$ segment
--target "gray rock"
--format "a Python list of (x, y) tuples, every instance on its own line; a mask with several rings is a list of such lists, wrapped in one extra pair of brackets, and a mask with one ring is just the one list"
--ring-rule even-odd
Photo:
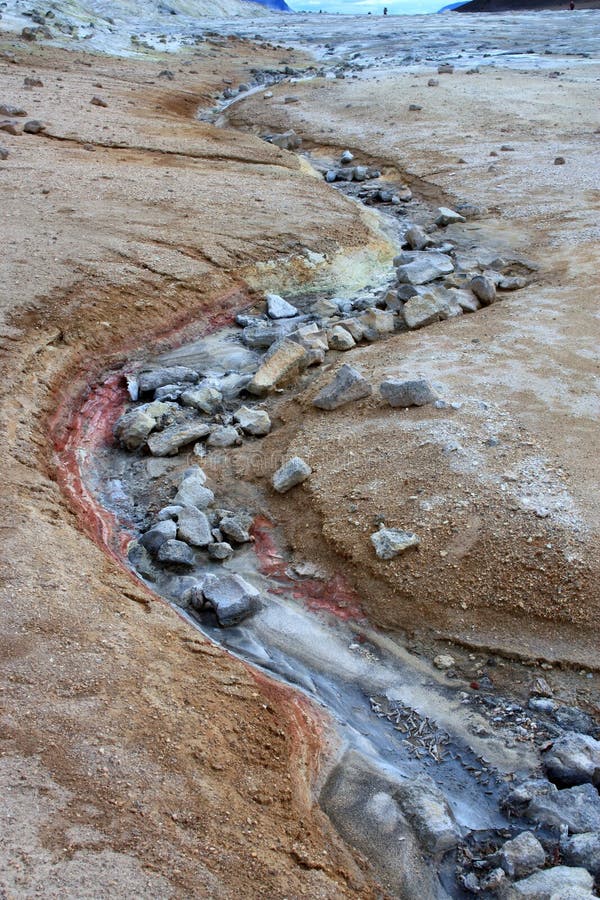
[(196, 409), (206, 414), (211, 415), (215, 413), (222, 403), (223, 397), (220, 391), (210, 386), (205, 385), (186, 390), (181, 394), (180, 399), (182, 404)]
[(407, 230), (405, 236), (406, 241), (412, 250), (423, 250), (432, 244), (432, 239), (419, 225), (412, 225)]
[(197, 372), (187, 367), (181, 366), (175, 366), (171, 367), (165, 367), (148, 371), (141, 372), (139, 375), (139, 387), (140, 393), (149, 393), (165, 385), (169, 385), (179, 382), (190, 382), (194, 383), (198, 381), (199, 377)]
[(365, 333), (365, 329), (360, 319), (356, 317), (342, 320), (337, 324), (345, 329), (352, 337), (356, 343), (364, 339)]
[(167, 456), (177, 454), (181, 447), (205, 437), (210, 431), (210, 426), (203, 422), (194, 421), (173, 425), (158, 433), (152, 434), (148, 439), (147, 443), (152, 456)]
[(148, 413), (144, 408), (136, 408), (129, 411), (120, 417), (115, 424), (113, 430), (114, 435), (121, 445), (127, 449), (132, 451), (137, 449), (144, 445), (150, 434), (156, 425), (156, 418)]
[(311, 312), (315, 315), (321, 318), (329, 318), (339, 313), (339, 306), (333, 299), (323, 298), (312, 304), (311, 308)]
[(236, 400), (246, 388), (252, 379), (252, 375), (246, 374), (230, 373), (219, 380), (219, 388), (225, 400)]
[(428, 382), (424, 379), (402, 381), (398, 379), (389, 379), (381, 383), (380, 388), (380, 393), (383, 399), (393, 407), (401, 407), (422, 406), (433, 402), (438, 399)]
[(271, 421), (269, 415), (265, 410), (244, 406), (238, 409), (234, 415), (234, 419), (240, 426), (245, 433), (255, 436), (263, 436), (269, 433), (271, 429)]
[(481, 308), (480, 302), (472, 291), (459, 288), (449, 288), (448, 291), (454, 301), (460, 305), (464, 312), (468, 313), (475, 312)]
[(413, 532), (397, 529), (386, 528), (381, 525), (380, 530), (370, 535), (377, 557), (384, 560), (390, 560), (411, 547), (418, 547), (420, 543), (419, 537)]
[(397, 275), (399, 283), (408, 283), (414, 285), (425, 284), (453, 271), (454, 265), (450, 257), (444, 254), (433, 251), (427, 251), (408, 263), (399, 265), (397, 269)]
[(9, 120), (0, 121), (0, 131), (16, 136), (23, 134), (23, 129), (21, 125), (17, 122)]
[(295, 376), (307, 365), (307, 350), (301, 344), (285, 339), (276, 346), (273, 353), (266, 358), (248, 385), (248, 392), (258, 396), (263, 396), (271, 391), (281, 383), (291, 380)]
[(440, 227), (444, 227), (453, 224), (466, 222), (465, 217), (459, 213), (451, 209), (444, 207), (440, 207), (438, 210), (438, 215), (435, 220), (435, 224)]
[(360, 318), (360, 323), (364, 330), (364, 333), (367, 340), (377, 339), (382, 336), (393, 332), (395, 328), (395, 318), (392, 312), (375, 308), (369, 308)]
[(162, 508), (159, 512), (157, 517), (160, 522), (165, 521), (172, 520), (176, 521), (179, 514), (183, 509), (185, 507), (181, 506), (172, 504)]
[(190, 566), (195, 566), (195, 560), (194, 554), (188, 544), (180, 540), (166, 540), (160, 547), (158, 551), (157, 557), (160, 562), (171, 564)]
[(452, 74), (454, 71), (454, 65), (445, 63), (438, 65), (438, 74)]
[(241, 443), (241, 438), (236, 428), (232, 425), (218, 425), (213, 428), (207, 440), (207, 446), (215, 448), (227, 448)]
[(448, 304), (438, 296), (432, 293), (421, 295), (417, 295), (407, 300), (403, 307), (402, 314), (408, 328), (412, 330), (427, 326), (440, 320), (447, 317)]
[(517, 291), (527, 286), (527, 281), (524, 277), (515, 276), (513, 277), (503, 277), (498, 281), (497, 288), (503, 291)]
[(546, 773), (549, 778), (560, 786), (571, 786), (589, 783), (600, 787), (600, 742), (587, 735), (571, 731), (562, 734), (542, 756), (543, 764)]
[(169, 384), (156, 389), (154, 392), (154, 400), (168, 402), (178, 402), (183, 392), (189, 389), (189, 384), (183, 384)]
[(0, 115), (10, 117), (26, 117), (27, 113), (25, 109), (14, 105), (8, 104), (0, 104)]
[(314, 398), (312, 402), (315, 407), (326, 410), (332, 410), (349, 403), (371, 396), (373, 388), (358, 370), (348, 365), (344, 364), (337, 372), (331, 382), (323, 388)]
[(224, 535), (238, 543), (246, 543), (251, 541), (252, 539), (249, 533), (242, 523), (239, 517), (235, 516), (225, 516), (220, 519), (219, 525), (219, 529)]
[(470, 280), (470, 289), (481, 302), (485, 306), (492, 304), (497, 298), (497, 294), (495, 284), (489, 277), (483, 275), (479, 275)]
[(340, 162), (342, 165), (346, 165), (353, 161), (354, 157), (350, 150), (346, 149), (342, 153), (340, 157)]
[(210, 489), (206, 487), (202, 479), (203, 473), (202, 476), (188, 475), (181, 482), (179, 488), (172, 501), (174, 506), (191, 507), (201, 510), (205, 509), (214, 503), (214, 494)]
[(44, 85), (41, 79), (36, 77), (26, 76), (24, 79), (24, 86), (29, 88), (38, 87), (43, 87)]
[(295, 486), (305, 481), (313, 471), (308, 464), (299, 457), (296, 456), (285, 462), (274, 474), (272, 478), (272, 484), (275, 490), (279, 493), (285, 493)]
[(247, 346), (254, 349), (267, 349), (280, 339), (285, 335), (285, 330), (281, 325), (262, 324), (258, 325), (250, 325), (245, 327), (242, 334), (242, 339)]
[(94, 95), (90, 101), (90, 104), (93, 105), (104, 108), (108, 107), (108, 103), (104, 99), (97, 95)]
[(8, 159), (10, 154), (7, 148), (0, 146), (0, 160), (4, 160)]
[(161, 546), (168, 540), (176, 539), (177, 527), (174, 521), (171, 520), (159, 521), (159, 522), (153, 526), (140, 537), (139, 542), (152, 555), (156, 556)]
[(205, 513), (193, 507), (185, 507), (178, 516), (177, 529), (177, 536), (179, 540), (196, 547), (206, 547), (213, 542), (213, 538), (209, 521)]
[(571, 834), (600, 831), (600, 797), (596, 789), (590, 784), (586, 784), (560, 790), (553, 784), (547, 781), (538, 780), (527, 782), (511, 790), (506, 799), (505, 804), (510, 810), (532, 821), (557, 828), (564, 824)]
[(600, 833), (584, 833), (565, 838), (561, 843), (561, 853), (563, 861), (570, 866), (583, 867), (592, 873), (596, 876), (600, 874)]
[(432, 87), (438, 86), (439, 84), (439, 80), (435, 78), (430, 78), (429, 80), (428, 78), (427, 86)]
[(558, 725), (565, 730), (575, 731), (590, 735), (595, 737), (599, 737), (599, 730), (593, 718), (588, 714), (576, 707), (564, 705), (557, 708), (554, 713), (554, 718)]
[(452, 813), (442, 793), (431, 778), (425, 774), (408, 780), (396, 789), (394, 796), (415, 832), (421, 844), (427, 852), (437, 855), (457, 846), (460, 839), (460, 831)]
[(580, 897), (593, 896), (592, 891), (594, 879), (585, 869), (565, 866), (556, 866), (536, 873), (515, 883), (512, 889), (514, 898), (529, 898), (529, 900), (552, 900), (557, 893), (560, 895), (564, 890), (572, 890), (584, 892), (584, 893), (574, 895)]
[(530, 832), (522, 832), (513, 839), (504, 843), (499, 852), (499, 860), (503, 869), (512, 879), (521, 878), (528, 875), (545, 864), (545, 852), (539, 840)]
[(209, 557), (214, 560), (222, 561), (231, 558), (234, 553), (233, 547), (229, 543), (222, 541), (209, 544), (207, 549)]
[(327, 332), (327, 337), (330, 349), (340, 351), (347, 351), (355, 347), (356, 345), (354, 338), (346, 328), (338, 324)]
[(202, 588), (203, 596), (214, 608), (218, 622), (221, 627), (229, 627), (242, 621), (255, 612), (258, 608), (260, 594), (258, 590), (239, 575), (229, 575), (221, 577), (210, 574), (206, 576)]
[(33, 135), (41, 133), (46, 131), (47, 127), (42, 121), (38, 120), (29, 120), (24, 124), (23, 129), (24, 133), (33, 134)]
[(270, 293), (265, 295), (267, 303), (267, 313), (270, 318), (276, 320), (278, 319), (294, 317), (298, 315), (298, 309), (289, 303), (279, 295)]

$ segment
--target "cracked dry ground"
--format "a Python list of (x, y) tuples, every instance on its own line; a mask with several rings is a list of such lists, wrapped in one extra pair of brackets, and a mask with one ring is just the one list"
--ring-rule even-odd
[[(192, 115), (226, 79), (246, 81), (250, 67), (303, 63), (295, 54), (230, 41), (223, 47), (203, 45), (191, 68), (168, 61), (177, 81), (163, 84), (156, 76), (167, 63), (120, 61), (18, 45), (18, 65), (0, 61), (4, 97), (49, 123), (48, 136), (2, 137), (12, 156), (2, 166), (2, 435), (4, 448), (1, 654), (3, 658), (1, 780), (7, 813), (0, 882), (6, 896), (67, 896), (371, 897), (378, 893), (367, 864), (346, 848), (312, 802), (310, 783), (323, 757), (319, 720), (290, 695), (202, 641), (100, 549), (100, 523), (82, 514), (87, 505), (65, 502), (52, 461), (52, 437), (64, 433), (66, 412), (97, 373), (177, 331), (193, 335), (193, 320), (224, 317), (253, 300), (246, 281), (258, 280), (256, 263), (281, 257), (281, 279), (303, 276), (283, 261), (304, 248), (333, 254), (340, 248), (381, 250), (359, 209), (305, 172), (297, 158), (249, 136), (196, 123)], [(520, 465), (522, 446), (538, 448), (554, 470), (562, 467), (585, 527), (576, 549), (584, 561), (571, 588), (568, 567), (544, 550), (569, 530), (552, 520), (528, 518), (483, 490), (478, 514), (443, 566), (434, 529), (424, 516), (436, 552), (407, 567), (374, 571), (361, 536), (383, 502), (390, 517), (407, 526), (414, 479), (454, 503), (461, 485), (434, 447), (404, 446), (399, 418), (396, 444), (390, 445), (387, 421), (377, 406), (359, 410), (352, 430), (340, 416), (318, 423), (303, 400), (291, 402), (276, 442), (311, 452), (316, 486), (296, 524), (297, 506), (274, 506), (296, 548), (316, 557), (330, 553), (310, 535), (323, 533), (344, 557), (376, 622), (407, 625), (415, 615), (468, 642), (484, 641), (541, 656), (565, 656), (590, 666), (597, 655), (597, 575), (592, 552), (598, 533), (598, 507), (592, 491), (599, 443), (593, 412), (597, 307), (591, 292), (597, 182), (585, 183), (591, 87), (578, 85), (558, 104), (555, 88), (514, 74), (489, 75), (461, 92), (445, 82), (421, 120), (404, 122), (412, 75), (394, 95), (369, 84), (294, 85), (303, 102), (261, 112), (256, 98), (242, 108), (272, 128), (293, 124), (320, 144), (347, 142), (367, 159), (388, 159), (391, 175), (401, 167), (433, 201), (456, 197), (454, 156), (478, 155), (478, 166), (463, 166), (459, 186), (469, 201), (501, 206), (509, 222), (482, 232), (530, 255), (543, 267), (537, 287), (479, 315), (358, 351), (354, 360), (374, 378), (416, 368), (460, 394), (470, 373), (482, 398), (507, 406), (510, 419), (497, 418), (510, 449), (499, 469)], [(566, 136), (580, 111), (584, 118), (568, 148), (577, 165), (559, 170), (538, 165), (540, 145), (551, 155), (563, 148), (547, 144), (550, 124), (559, 120)], [(510, 126), (521, 135), (524, 149), (493, 178), (482, 177), (484, 158)], [(519, 96), (539, 88), (535, 137), (513, 112)], [(333, 465), (335, 445), (354, 441), (355, 465), (346, 482)], [(402, 147), (389, 144), (390, 121), (402, 121)], [(366, 478), (374, 446), (378, 455), (379, 487)], [(514, 577), (515, 562), (531, 562), (522, 591)], [(487, 604), (481, 599), (499, 582), (505, 604)], [(26, 93), (22, 77), (36, 72), (45, 86)], [(464, 433), (488, 436), (476, 413)], [(549, 599), (563, 585), (557, 615), (559, 637)], [(520, 542), (535, 521), (535, 552)], [(106, 109), (89, 105), (94, 93), (107, 99)], [(465, 610), (460, 584), (474, 585)], [(523, 626), (546, 609), (538, 630)], [(534, 383), (527, 380), (531, 355), (536, 359)], [(313, 430), (298, 430), (299, 409)], [(473, 573), (473, 547), (485, 563)], [(375, 123), (371, 131), (359, 124), (366, 114)], [(398, 491), (399, 461), (406, 475)]]

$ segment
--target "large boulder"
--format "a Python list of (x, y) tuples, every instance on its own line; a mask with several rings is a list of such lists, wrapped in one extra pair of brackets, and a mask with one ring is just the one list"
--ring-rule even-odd
[(344, 363), (337, 372), (331, 382), (320, 390), (311, 403), (318, 408), (326, 410), (332, 410), (348, 403), (369, 397), (372, 393), (372, 386), (358, 370)]
[(583, 867), (595, 875), (600, 875), (600, 832), (590, 832), (578, 834), (565, 838), (561, 843), (561, 853), (563, 861), (570, 866)]
[(543, 755), (543, 763), (546, 773), (551, 780), (561, 786), (571, 786), (589, 783), (600, 787), (600, 742), (587, 735), (570, 731), (561, 735)]

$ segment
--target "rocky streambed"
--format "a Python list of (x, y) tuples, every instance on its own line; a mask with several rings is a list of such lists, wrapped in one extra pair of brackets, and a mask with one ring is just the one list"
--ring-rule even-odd
[[(411, 651), (402, 638), (371, 628), (343, 568), (327, 570), (313, 560), (293, 557), (271, 510), (271, 496), (310, 490), (311, 460), (283, 455), (276, 439), (285, 402), (306, 395), (320, 416), (343, 406), (351, 416), (354, 404), (379, 402), (393, 412), (429, 404), (443, 415), (448, 403), (425, 379), (392, 379), (373, 385), (352, 363), (352, 351), (359, 343), (385, 341), (395, 334), (477, 311), (500, 300), (504, 291), (521, 289), (534, 274), (525, 260), (501, 256), (491, 247), (475, 246), (462, 225), (479, 212), (470, 208), (430, 210), (396, 185), (339, 176), (352, 159), (322, 161), (323, 176), (388, 213), (383, 225), (399, 250), (392, 266), (353, 292), (303, 288), (265, 296), (229, 320), (211, 324), (203, 337), (114, 372), (89, 395), (62, 455), (74, 490), (102, 526), (102, 541), (132, 572), (211, 640), (270, 675), (298, 689), (327, 712), (336, 750), (334, 762), (321, 773), (318, 801), (344, 837), (371, 859), (388, 891), (399, 897), (521, 896), (538, 897), (594, 896), (594, 879), (600, 871), (600, 746), (596, 724), (583, 710), (557, 703), (543, 678), (538, 678), (528, 704), (500, 695), (486, 679), (466, 685), (452, 678), (455, 660), (447, 654), (429, 660)], [(418, 552), (419, 534), (383, 523), (371, 533), (372, 552), (383, 560)], [(311, 385), (325, 366), (329, 375), (318, 391)]]

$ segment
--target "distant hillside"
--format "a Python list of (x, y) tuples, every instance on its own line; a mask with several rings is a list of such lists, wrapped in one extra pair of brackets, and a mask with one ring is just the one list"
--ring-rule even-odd
[[(462, 13), (474, 12), (479, 13), (523, 12), (547, 10), (564, 10), (569, 13), (569, 0), (471, 0), (456, 7), (454, 11)], [(600, 9), (600, 0), (575, 0), (575, 9)]]

